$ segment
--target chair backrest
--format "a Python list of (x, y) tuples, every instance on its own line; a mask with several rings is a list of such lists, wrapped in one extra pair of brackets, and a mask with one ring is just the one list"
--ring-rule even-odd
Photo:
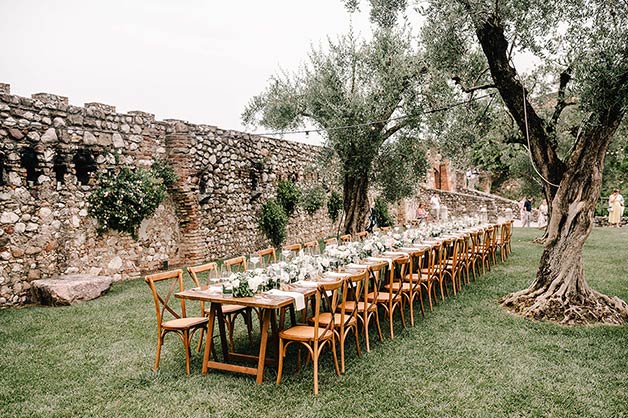
[(402, 290), (402, 286), (397, 286), (397, 289), (395, 290), (393, 285), (395, 281), (405, 281), (409, 265), (410, 256), (403, 256), (394, 259), (392, 265), (392, 269), (388, 272), (388, 276), (386, 281), (388, 286), (389, 302), (395, 296), (401, 294)]
[(302, 247), (300, 243), (296, 243), (294, 244), (286, 245), (281, 248), (284, 250), (286, 250), (297, 253), (301, 250)]
[(340, 236), (340, 241), (344, 244), (350, 242), (351, 242), (352, 238), (351, 234), (347, 234)]
[(325, 246), (336, 245), (337, 247), (338, 243), (338, 239), (336, 237), (332, 237), (330, 238), (324, 239), (323, 242)]
[(317, 240), (313, 240), (311, 241), (305, 242), (303, 245), (304, 252), (305, 252), (310, 255), (316, 255), (320, 254), (320, 248), (319, 244)]
[[(153, 274), (145, 277), (145, 281), (149, 286), (152, 292), (155, 304), (158, 327), (161, 328), (161, 324), (166, 321), (165, 317), (169, 315), (176, 319), (186, 317), (185, 303), (184, 299), (180, 299), (181, 310), (178, 313), (170, 304), (173, 293), (184, 290), (183, 281), (183, 271), (180, 269)], [(168, 285), (165, 291), (166, 295), (163, 297), (164, 290), (158, 288), (162, 282)]]
[(274, 246), (269, 248), (257, 251), (258, 256), (259, 254), (260, 260), (260, 267), (264, 267), (276, 262), (276, 254)]
[[(192, 279), (198, 288), (203, 283), (209, 285), (212, 279), (218, 279), (218, 270), (217, 263), (212, 262), (201, 265), (192, 267), (186, 267)], [(205, 309), (203, 300), (200, 303), (201, 314), (203, 314)], [(206, 274), (206, 278), (202, 277)]]
[(426, 248), (422, 248), (414, 251), (410, 253), (410, 261), (408, 273), (410, 279), (414, 273), (420, 274), (426, 252), (430, 249)]
[(437, 263), (439, 268), (441, 269), (445, 267), (447, 263), (448, 255), (453, 243), (453, 239), (445, 239), (441, 244), (441, 246), (438, 254)]
[[(349, 300), (358, 302), (363, 298), (364, 288), (367, 284), (369, 273), (368, 268), (357, 272), (352, 272), (349, 277), (345, 278), (342, 290), (341, 302)], [(345, 323), (352, 317), (356, 317), (359, 309), (354, 309), (350, 311), (346, 311), (344, 308), (340, 309), (341, 321)], [(349, 313), (349, 315), (345, 314)]]
[[(196, 286), (200, 286), (203, 284), (209, 285), (212, 278), (218, 278), (218, 270), (217, 263), (213, 262), (191, 267), (186, 267), (193, 281), (195, 282)], [(206, 278), (202, 277), (206, 274)]]
[(392, 228), (389, 226), (384, 226), (386, 227), (382, 227), (379, 229), (383, 232), (386, 232), (391, 231)]
[(358, 240), (363, 240), (367, 238), (369, 233), (367, 232), (369, 231), (360, 231), (362, 232), (357, 232), (355, 235)]
[(451, 241), (449, 256), (448, 258), (452, 261), (452, 268), (456, 268), (461, 259), (461, 258), (465, 251), (464, 248), (465, 244), (465, 237), (461, 236)]
[(236, 257), (229, 259), (225, 260), (223, 264), (227, 267), (226, 268), (232, 272), (243, 272), (247, 270), (246, 257), (244, 256), (238, 256), (240, 257)]
[[(370, 274), (368, 280), (365, 284), (363, 293), (364, 303), (365, 306), (376, 305), (380, 286), (387, 276), (386, 274), (388, 270), (388, 262), (382, 261), (377, 263), (370, 266), (369, 269)], [(368, 293), (371, 292), (373, 297), (369, 302)]]
[(438, 255), (440, 251), (441, 244), (440, 243), (430, 247), (426, 252), (424, 266), (423, 264), (422, 272), (427, 275), (428, 280), (431, 280), (435, 272), (435, 268), (437, 263)]
[(321, 302), (324, 298), (331, 313), (337, 312), (336, 311), (338, 300), (338, 294), (339, 290), (343, 285), (345, 279), (342, 279), (334, 282), (324, 283), (319, 283), (315, 297), (314, 315), (312, 319), (315, 328), (314, 333), (316, 339), (323, 335), (328, 331), (333, 332), (335, 324), (334, 315), (331, 315), (331, 319), (322, 332), (319, 331), (319, 319), (321, 311)]

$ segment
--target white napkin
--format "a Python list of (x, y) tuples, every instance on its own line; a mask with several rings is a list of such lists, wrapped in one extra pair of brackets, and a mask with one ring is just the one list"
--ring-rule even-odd
[(368, 261), (379, 262), (386, 262), (389, 264), (389, 268), (393, 268), (392, 267), (393, 260), (389, 258), (367, 257), (369, 258), (365, 259)]
[(344, 267), (351, 269), (368, 269), (369, 266), (367, 265), (361, 264), (351, 263), (347, 265)]
[(335, 278), (344, 278), (350, 275), (346, 273), (334, 272), (327, 272), (323, 275), (326, 277)]
[(284, 291), (277, 289), (271, 289), (266, 293), (273, 295), (281, 296), (290, 297), (294, 299), (297, 310), (301, 310), (305, 309), (305, 299), (303, 294), (299, 292)]
[(384, 252), (384, 255), (389, 256), (405, 256), (410, 255), (406, 252), (400, 251), (396, 252), (390, 251), (386, 251), (388, 252)]
[(306, 281), (300, 280), (296, 282), (293, 284), (300, 287), (309, 288), (314, 288), (318, 287), (318, 283), (314, 281)]

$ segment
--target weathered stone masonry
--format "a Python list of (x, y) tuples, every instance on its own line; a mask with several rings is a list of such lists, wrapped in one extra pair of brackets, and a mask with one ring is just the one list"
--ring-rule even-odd
[[(60, 274), (83, 273), (112, 275), (116, 279), (141, 276), (141, 272), (163, 268), (166, 261), (169, 265), (190, 265), (213, 259), (240, 254), (269, 245), (257, 227), (257, 215), (264, 201), (275, 193), (277, 180), (317, 181), (317, 173), (310, 171), (320, 150), (315, 147), (175, 120), (155, 121), (154, 115), (136, 110), (120, 115), (113, 106), (88, 102), (84, 107), (70, 106), (66, 97), (43, 93), (27, 98), (10, 95), (10, 85), (0, 83), (0, 306), (27, 303), (31, 281)], [(178, 173), (179, 179), (170, 191), (167, 201), (159, 207), (155, 215), (141, 224), (137, 242), (128, 235), (110, 231), (101, 236), (97, 234), (95, 221), (87, 215), (86, 199), (94, 187), (97, 174), (121, 165), (149, 166), (156, 160), (167, 160)], [(301, 212), (293, 216), (288, 227), (288, 242), (313, 239), (335, 231), (322, 208), (312, 217)]]

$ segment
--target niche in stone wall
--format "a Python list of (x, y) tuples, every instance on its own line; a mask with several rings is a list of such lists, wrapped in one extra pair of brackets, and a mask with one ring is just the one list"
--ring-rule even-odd
[(68, 171), (65, 157), (61, 153), (57, 153), (54, 158), (53, 163), (53, 171), (54, 171), (57, 184), (63, 184), (65, 175)]
[(6, 183), (6, 178), (5, 155), (2, 153), (0, 153), (0, 186), (5, 185)]
[(78, 149), (73, 158), (73, 161), (75, 168), (76, 177), (80, 184), (84, 185), (88, 185), (89, 183), (91, 173), (96, 171), (97, 167), (96, 162), (91, 152), (85, 149)]
[(22, 149), (20, 161), (21, 161), (21, 165), (26, 171), (26, 178), (29, 183), (35, 183), (42, 171), (38, 170), (38, 162), (37, 155), (33, 147), (26, 147)]

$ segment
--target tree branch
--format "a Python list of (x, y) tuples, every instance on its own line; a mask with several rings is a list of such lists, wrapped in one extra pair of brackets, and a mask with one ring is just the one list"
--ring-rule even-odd
[(407, 117), (397, 124), (393, 126), (385, 131), (383, 133), (381, 137), (384, 141), (400, 130), (406, 126), (410, 123), (411, 117)]
[(478, 90), (484, 90), (494, 88), (496, 88), (496, 85), (492, 83), (467, 88), (463, 85), (461, 80), (459, 76), (455, 76), (451, 78), (457, 86), (458, 85), (461, 88), (463, 92), (467, 93), (471, 93)]
[(565, 98), (565, 91), (567, 85), (571, 79), (571, 67), (569, 67), (560, 74), (559, 88), (558, 91), (557, 102), (555, 106), (553, 114), (547, 128), (548, 134), (551, 138), (552, 141), (555, 141), (556, 132), (556, 128), (561, 114), (564, 109), (568, 106), (575, 103), (571, 102), (567, 102)]

